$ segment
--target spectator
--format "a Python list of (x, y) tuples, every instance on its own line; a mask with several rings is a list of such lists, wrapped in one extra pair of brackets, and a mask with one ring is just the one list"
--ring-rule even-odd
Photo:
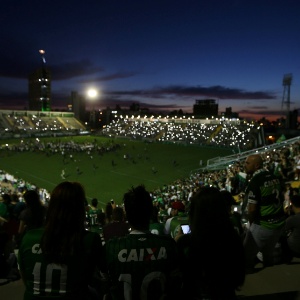
[(107, 224), (111, 222), (112, 220), (112, 215), (113, 207), (115, 207), (115, 204), (111, 202), (114, 200), (112, 200), (106, 204), (105, 209), (105, 223)]
[(105, 243), (105, 242), (103, 234), (103, 227), (104, 227), (106, 223), (105, 214), (101, 209), (97, 215), (98, 225), (97, 230), (93, 230), (93, 231), (98, 233), (100, 235), (102, 244), (103, 246)]
[(285, 239), (286, 240), (282, 239), (282, 245), (284, 261), (286, 262), (290, 262), (294, 256), (296, 257), (300, 257), (300, 195), (293, 195), (291, 197), (292, 209), (294, 214), (290, 216), (286, 219), (285, 229), (286, 237), (285, 235)]
[(15, 193), (11, 195), (11, 206), (12, 214), (13, 218), (14, 218), (19, 221), (20, 214), (26, 207), (26, 203), (20, 200), (19, 196)]
[(163, 200), (161, 198), (161, 202), (160, 200), (157, 205), (158, 211), (158, 219), (160, 223), (165, 223), (169, 216), (167, 210), (166, 211), (166, 206)]
[(298, 155), (293, 159), (295, 160), (293, 174), (294, 174), (294, 178), (293, 179), (297, 181), (299, 180), (300, 172), (300, 156)]
[(263, 169), (263, 158), (258, 154), (247, 156), (245, 163), (245, 170), (248, 175), (252, 176), (246, 189), (245, 200), (247, 207), (247, 215), (250, 227), (247, 231), (244, 242), (247, 272), (252, 273), (254, 270), (258, 252), (262, 253), (264, 267), (274, 265), (274, 253), (275, 247), (282, 233), (285, 222), (285, 216), (283, 208), (283, 194), (280, 180), (267, 170)]
[(278, 160), (274, 162), (274, 172), (273, 172), (276, 177), (282, 180), (285, 180), (286, 178), (285, 174), (283, 172), (283, 166), (282, 159), (276, 159)]
[(160, 235), (164, 235), (164, 223), (159, 222), (158, 215), (159, 211), (159, 207), (157, 206), (153, 206), (152, 214), (151, 216), (149, 228), (151, 233)]
[(11, 198), (9, 194), (5, 193), (3, 195), (2, 193), (0, 204), (0, 217), (7, 220), (10, 218), (9, 213), (9, 206), (11, 202)]
[(20, 243), (22, 238), (27, 231), (36, 228), (42, 227), (44, 223), (46, 214), (46, 207), (42, 204), (40, 200), (39, 195), (35, 190), (27, 190), (24, 195), (24, 199), (26, 204), (26, 208), (20, 213), (20, 222), (19, 226), (17, 243), (19, 244)]
[(284, 187), (283, 191), (284, 197), (284, 211), (287, 216), (289, 216), (292, 212), (292, 207), (290, 199), (291, 197), (294, 193), (294, 189), (292, 187), (290, 182), (287, 182)]
[(98, 207), (98, 202), (97, 198), (93, 198), (91, 201), (90, 207), (90, 211), (88, 211), (96, 214), (98, 213), (100, 209)]
[(174, 238), (177, 234), (180, 229), (180, 225), (183, 224), (187, 224), (188, 222), (188, 218), (185, 212), (185, 206), (182, 201), (177, 200), (171, 203), (171, 217), (167, 219), (165, 225), (164, 232), (166, 235), (170, 235)]
[(88, 216), (88, 220), (89, 226), (92, 230), (93, 227), (98, 227), (98, 214), (99, 214), (101, 210), (98, 207), (98, 200), (95, 198), (94, 197), (91, 201), (91, 204), (89, 206), (88, 213), (87, 211)]
[(130, 227), (128, 223), (125, 220), (125, 216), (124, 211), (122, 207), (114, 207), (112, 211), (112, 221), (104, 226), (103, 229), (103, 235), (105, 242), (114, 237), (119, 237), (127, 235), (129, 232)]
[[(176, 237), (180, 256), (181, 269), (183, 276), (183, 283), (181, 297), (183, 299), (215, 299), (219, 300), (236, 299), (235, 290), (243, 284), (245, 279), (244, 251), (241, 239), (234, 229), (230, 220), (227, 208), (220, 192), (217, 188), (211, 187), (203, 187), (191, 197), (191, 204), (189, 212), (189, 219), (191, 232), (186, 234), (180, 234)], [(194, 268), (198, 272), (191, 272)]]
[(21, 279), (20, 278), (20, 276), (17, 263), (17, 258), (14, 252), (14, 246), (9, 234), (4, 230), (1, 224), (0, 225), (0, 279), (15, 280)]
[(225, 202), (226, 207), (229, 214), (230, 220), (234, 228), (237, 232), (239, 236), (243, 239), (244, 237), (244, 231), (241, 214), (239, 212), (235, 211), (232, 210), (232, 206), (235, 205), (236, 205), (236, 203), (232, 195), (229, 191), (224, 190), (220, 191), (220, 192)]
[(144, 186), (141, 185), (129, 190), (124, 196), (123, 200), (127, 218), (132, 230), (126, 237), (110, 239), (106, 244), (106, 257), (108, 265), (109, 274), (112, 284), (111, 293), (112, 299), (130, 299), (134, 300), (141, 299), (160, 299), (165, 295), (175, 296), (179, 285), (172, 280), (172, 273), (176, 270), (178, 263), (176, 244), (174, 240), (169, 237), (151, 234), (149, 231), (149, 225), (153, 206), (151, 196)]
[(104, 252), (99, 235), (85, 230), (85, 192), (83, 186), (77, 182), (70, 182), (66, 181), (57, 185), (52, 192), (51, 195), (44, 228), (33, 229), (27, 232), (23, 238), (20, 246), (18, 259), (22, 278), (26, 286), (24, 299), (53, 299), (98, 299), (99, 296), (89, 286), (93, 279), (97, 267), (103, 272), (105, 272)]
[(9, 239), (14, 242), (16, 240), (18, 233), (19, 223), (19, 219), (16, 213), (15, 212), (16, 203), (15, 198), (16, 200), (16, 194), (8, 194), (6, 193), (2, 196), (4, 201), (3, 204), (4, 211), (6, 210), (5, 216), (6, 214), (5, 220), (8, 222), (4, 222), (3, 226), (3, 230), (9, 235)]

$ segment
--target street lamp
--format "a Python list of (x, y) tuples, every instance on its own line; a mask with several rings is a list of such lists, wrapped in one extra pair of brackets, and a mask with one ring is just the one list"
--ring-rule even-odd
[(90, 112), (90, 120), (89, 120), (92, 125), (92, 127), (95, 127), (95, 102), (97, 98), (98, 94), (98, 91), (96, 89), (92, 88), (87, 91), (87, 93), (88, 99), (92, 105), (92, 108)]

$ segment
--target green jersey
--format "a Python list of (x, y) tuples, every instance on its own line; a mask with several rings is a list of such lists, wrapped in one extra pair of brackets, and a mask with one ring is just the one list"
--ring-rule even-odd
[(92, 209), (92, 208), (88, 211), (87, 216), (87, 220), (90, 227), (93, 226), (97, 226), (98, 224), (98, 214), (102, 211), (99, 209)]
[(283, 209), (283, 201), (281, 183), (277, 177), (266, 170), (261, 169), (255, 172), (252, 177), (246, 190), (246, 199), (247, 203), (252, 203), (258, 205), (258, 213), (253, 223), (258, 224), (266, 228), (273, 229), (283, 227), (285, 223), (285, 217)]
[(8, 208), (7, 210), (7, 205), (3, 203), (0, 203), (0, 217), (5, 218), (3, 219), (8, 219), (9, 217)]
[(43, 255), (40, 247), (40, 243), (44, 230), (43, 228), (29, 230), (24, 236), (19, 249), (18, 260), (20, 269), (24, 277), (26, 288), (24, 296), (24, 300), (41, 299), (49, 300), (54, 299), (86, 299), (88, 292), (88, 285), (90, 282), (97, 266), (100, 270), (105, 270), (104, 261), (104, 252), (99, 235), (91, 232), (86, 232), (83, 242), (82, 252), (75, 255), (70, 256), (68, 262), (64, 265), (60, 265), (48, 262)]
[(160, 235), (164, 235), (164, 224), (162, 223), (150, 223), (149, 228), (150, 232), (154, 234)]
[[(146, 299), (152, 292), (159, 290), (159, 294), (150, 299), (158, 299), (168, 291), (167, 287), (169, 283), (171, 271), (175, 269), (178, 265), (178, 255), (175, 241), (171, 237), (134, 231), (125, 237), (115, 238), (109, 240), (106, 244), (106, 256), (109, 274), (112, 284), (111, 293), (112, 299), (122, 299), (129, 300)], [(175, 288), (173, 286), (171, 290)], [(154, 289), (154, 284), (156, 288)]]
[(160, 210), (158, 213), (158, 218), (161, 223), (165, 223), (165, 222), (169, 216), (167, 212), (167, 210)]
[(275, 165), (274, 175), (279, 178), (280, 178), (284, 177), (282, 175), (282, 165), (279, 163), (277, 163), (276, 167)]

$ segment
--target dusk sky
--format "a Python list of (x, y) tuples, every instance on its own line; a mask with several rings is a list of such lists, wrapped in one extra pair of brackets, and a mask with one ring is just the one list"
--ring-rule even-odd
[(84, 95), (91, 86), (99, 91), (96, 107), (102, 108), (120, 106), (125, 109), (134, 102), (153, 111), (181, 109), (185, 112), (192, 112), (193, 105), (197, 99), (216, 99), (219, 104), (219, 112), (224, 112), (226, 107), (231, 107), (243, 117), (275, 119), (286, 115), (287, 103), (282, 104), (284, 88), (282, 82), (285, 74), (293, 74), (290, 98), (290, 110), (300, 109), (300, 0), (188, 0), (184, 1), (172, 0), (88, 0), (84, 1), (30, 0), (0, 0), (0, 109), (23, 109), (28, 106), (28, 75), (41, 66), (42, 60), (38, 50), (45, 49), (46, 66), (52, 71), (52, 109), (66, 109), (72, 90)]

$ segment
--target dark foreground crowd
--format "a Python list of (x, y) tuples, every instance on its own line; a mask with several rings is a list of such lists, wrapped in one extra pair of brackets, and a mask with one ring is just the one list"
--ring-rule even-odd
[[(4, 193), (0, 208), (1, 223), (0, 248), (0, 278), (22, 279), (26, 287), (23, 299), (124, 299), (128, 300), (145, 299), (236, 299), (236, 290), (242, 287), (246, 274), (256, 272), (257, 261), (261, 261), (264, 267), (271, 267), (277, 263), (289, 263), (294, 256), (300, 256), (300, 198), (298, 190), (287, 189), (282, 178), (266, 167), (265, 157), (257, 154), (247, 156), (242, 168), (246, 175), (242, 201), (238, 204), (224, 184), (215, 185), (210, 182), (199, 182), (184, 201), (178, 199), (178, 195), (173, 195), (167, 205), (163, 205), (142, 185), (134, 187), (124, 193), (122, 206), (118, 206), (114, 203), (109, 203), (104, 212), (97, 208), (97, 198), (87, 203), (83, 185), (78, 182), (63, 181), (54, 188), (46, 205), (41, 203), (40, 196), (36, 190), (27, 190), (24, 194), (24, 202), (20, 202)], [(275, 251), (280, 244), (280, 259)], [(233, 210), (238, 206), (238, 211)], [(187, 231), (182, 229), (188, 227)]]

